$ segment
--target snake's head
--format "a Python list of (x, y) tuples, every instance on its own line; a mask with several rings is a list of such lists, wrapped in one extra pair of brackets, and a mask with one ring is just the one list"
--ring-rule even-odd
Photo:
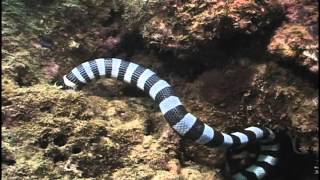
[(60, 77), (55, 81), (54, 85), (63, 90), (77, 90), (77, 86), (71, 87), (73, 86), (68, 86), (65, 82), (63, 77)]

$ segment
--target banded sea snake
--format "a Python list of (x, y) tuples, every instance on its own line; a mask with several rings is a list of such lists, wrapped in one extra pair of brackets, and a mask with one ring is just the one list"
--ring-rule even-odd
[(220, 132), (209, 126), (187, 111), (179, 99), (175, 94), (172, 87), (166, 81), (159, 78), (156, 73), (137, 64), (119, 59), (115, 58), (104, 59), (100, 58), (91, 61), (85, 62), (72, 69), (70, 73), (64, 76), (56, 83), (63, 89), (77, 89), (81, 87), (92, 80), (104, 77), (108, 77), (116, 78), (136, 86), (150, 96), (159, 106), (162, 113), (169, 124), (182, 138), (190, 139), (199, 144), (205, 145), (209, 147), (236, 148), (244, 146), (258, 141), (260, 150), (255, 162), (253, 164), (239, 172), (230, 176), (234, 179), (239, 180), (263, 179), (278, 162), (279, 160), (277, 155), (281, 144), (275, 142), (276, 135), (272, 130), (262, 127), (249, 127), (239, 132), (227, 133)]

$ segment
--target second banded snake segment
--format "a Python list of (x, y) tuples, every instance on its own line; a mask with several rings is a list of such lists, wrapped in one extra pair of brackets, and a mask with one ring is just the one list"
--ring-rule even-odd
[(159, 106), (162, 113), (169, 124), (182, 138), (186, 138), (192, 140), (197, 143), (211, 147), (234, 148), (245, 146), (252, 143), (258, 141), (260, 145), (260, 152), (254, 164), (237, 173), (232, 175), (233, 179), (243, 180), (248, 179), (262, 179), (267, 175), (271, 168), (277, 164), (278, 158), (279, 145), (275, 140), (275, 135), (270, 129), (261, 127), (249, 127), (239, 132), (227, 133), (220, 132), (206, 124), (186, 110), (182, 103), (176, 95), (168, 82), (159, 78), (156, 73), (137, 64), (114, 58), (105, 59), (102, 58), (82, 63), (61, 79), (58, 84), (65, 89), (76, 89), (95, 79), (106, 77), (116, 78), (136, 86), (150, 96)]

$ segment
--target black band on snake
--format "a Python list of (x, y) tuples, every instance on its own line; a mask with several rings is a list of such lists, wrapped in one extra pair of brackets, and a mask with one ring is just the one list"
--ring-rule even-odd
[(83, 63), (75, 68), (68, 74), (64, 76), (58, 84), (64, 89), (76, 89), (91, 81), (92, 80), (104, 77), (113, 77), (131, 84), (135, 85), (149, 95), (159, 106), (162, 113), (169, 124), (182, 138), (190, 139), (197, 143), (212, 147), (235, 148), (250, 144), (254, 142), (259, 142), (260, 151), (255, 162), (253, 164), (239, 172), (232, 175), (233, 179), (241, 180), (252, 179), (263, 179), (273, 167), (277, 164), (278, 160), (277, 154), (279, 150), (279, 145), (275, 140), (275, 136), (274, 132), (267, 128), (259, 127), (249, 127), (239, 132), (227, 133), (223, 133), (216, 130), (203, 122), (192, 114), (188, 112), (174, 92), (170, 84), (160, 78), (152, 71), (134, 63), (115, 58), (111, 58), (105, 59), (102, 58)]

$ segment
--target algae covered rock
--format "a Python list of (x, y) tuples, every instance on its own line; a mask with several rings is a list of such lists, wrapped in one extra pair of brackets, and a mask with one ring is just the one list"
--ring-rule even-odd
[[(299, 138), (301, 138), (301, 142), (298, 147), (302, 152), (307, 153), (308, 149), (317, 152), (319, 152), (317, 138), (310, 138), (310, 134), (316, 135), (318, 131), (317, 125), (319, 116), (317, 111), (318, 107), (318, 90), (315, 90), (306, 82), (298, 76), (291, 74), (289, 70), (271, 62), (272, 63), (260, 64), (242, 65), (240, 64), (229, 67), (227, 71), (221, 70), (215, 70), (209, 71), (199, 77), (198, 81), (201, 85), (198, 90), (202, 97), (201, 99), (216, 105), (215, 107), (221, 112), (227, 113), (225, 118), (231, 118), (229, 127), (236, 126), (244, 123), (248, 126), (255, 124), (277, 128), (285, 129), (289, 134), (299, 134)], [(216, 81), (209, 81), (208, 78), (211, 79), (219, 79)], [(224, 126), (229, 123), (226, 123), (218, 127)], [(244, 117), (246, 120), (239, 120)]]
[(304, 68), (312, 74), (318, 74), (319, 58), (319, 54), (318, 47), (319, 49), (318, 35), (319, 31), (318, 26), (319, 25), (318, 18), (319, 14), (318, 5), (318, 1), (285, 1), (281, 3), (283, 3), (286, 10), (286, 21), (277, 29), (268, 46), (268, 49), (270, 53), (280, 56), (282, 58), (281, 60), (295, 65)]
[[(55, 87), (43, 85), (38, 85), (31, 88), (21, 88), (15, 89), (5, 88), (4, 91), (6, 99), (5, 105), (2, 109), (4, 119), (2, 129), (3, 133), (2, 135), (4, 148), (2, 152), (6, 166), (3, 167), (3, 177), (25, 178), (26, 176), (47, 178), (50, 177), (61, 178), (65, 173), (68, 178), (77, 177), (98, 177), (112, 174), (116, 169), (121, 167), (130, 162), (126, 159), (133, 146), (143, 140), (144, 132), (144, 124), (143, 120), (147, 118), (147, 113), (134, 113), (124, 110), (129, 103), (116, 102), (108, 102), (100, 98), (95, 98), (96, 103), (92, 106), (89, 99), (82, 94), (71, 92), (64, 92)], [(117, 126), (118, 122), (122, 125)], [(140, 107), (135, 109), (139, 111)]]
[[(187, 178), (194, 176), (205, 178), (209, 174), (199, 174), (198, 170), (193, 170), (196, 175), (184, 174), (184, 167), (180, 167), (179, 160), (175, 159), (179, 151), (180, 138), (168, 127), (160, 113), (154, 114), (150, 112), (150, 104), (146, 101), (141, 101), (135, 98), (127, 98), (119, 100), (107, 100), (101, 97), (93, 96), (87, 96), (83, 93), (61, 91), (57, 87), (40, 84), (33, 87), (23, 88), (11, 88), (7, 85), (4, 90), (6, 100), (2, 110), (4, 118), (2, 129), (3, 146), (2, 153), (3, 160), (2, 177), (23, 178), (29, 177), (36, 178), (105, 178), (126, 179), (149, 178), (158, 179), (162, 177), (171, 176), (175, 179)], [(147, 127), (146, 119), (151, 119), (151, 123), (156, 123), (156, 129), (149, 131)], [(212, 175), (211, 170), (202, 169)]]
[(4, 114), (5, 114), (3, 124), (9, 123), (9, 124), (13, 121), (16, 123), (21, 123), (25, 121), (28, 121), (42, 113), (49, 113), (53, 115), (60, 116), (65, 116), (71, 118), (71, 119), (78, 118), (86, 119), (86, 114), (88, 113), (84, 111), (88, 108), (88, 102), (85, 100), (83, 95), (73, 94), (62, 94), (58, 88), (53, 88), (49, 86), (44, 86), (38, 85), (31, 88), (20, 88), (16, 89), (6, 88), (3, 91), (5, 98), (5, 105), (2, 109)]
[(146, 24), (143, 31), (143, 36), (148, 45), (149, 45), (163, 51), (168, 51), (176, 53), (184, 53), (189, 55), (201, 51), (201, 48), (210, 46), (215, 43), (229, 39), (237, 34), (253, 34), (259, 32), (263, 32), (265, 28), (270, 26), (281, 14), (281, 7), (279, 4), (269, 1), (265, 3), (260, 3), (256, 1), (196, 1), (195, 0), (182, 2), (178, 1), (170, 1), (160, 2), (155, 14)]

